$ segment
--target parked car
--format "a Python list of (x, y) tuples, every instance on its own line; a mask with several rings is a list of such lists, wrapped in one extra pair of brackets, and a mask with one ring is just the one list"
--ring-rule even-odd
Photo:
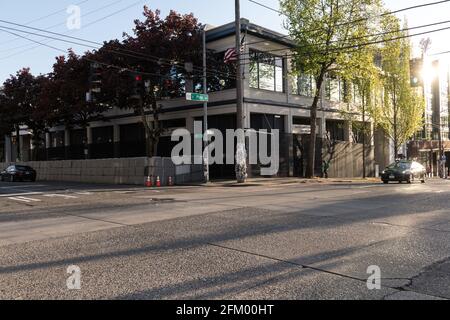
[(36, 181), (37, 173), (34, 169), (28, 166), (14, 165), (7, 167), (5, 170), (0, 172), (0, 181), (7, 181), (11, 182), (20, 181), (29, 181), (34, 182)]
[(401, 183), (405, 181), (410, 184), (415, 181), (420, 181), (424, 184), (426, 182), (427, 172), (426, 168), (418, 162), (412, 161), (399, 161), (393, 164), (392, 164), (385, 169), (382, 173), (381, 178), (383, 183), (387, 184), (391, 181), (393, 181)]

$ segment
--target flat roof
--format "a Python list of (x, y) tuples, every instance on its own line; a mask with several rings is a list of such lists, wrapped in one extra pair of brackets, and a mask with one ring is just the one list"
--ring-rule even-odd
[[(289, 47), (295, 47), (295, 44), (288, 36), (255, 24), (251, 23), (248, 19), (242, 18), (241, 21), (241, 32), (243, 32), (257, 37)], [(227, 24), (207, 30), (206, 35), (206, 41), (210, 42), (222, 39), (230, 36), (235, 35), (235, 24), (236, 23), (232, 22)]]

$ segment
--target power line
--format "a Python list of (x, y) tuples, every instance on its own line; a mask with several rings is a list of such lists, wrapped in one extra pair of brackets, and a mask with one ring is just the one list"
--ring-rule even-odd
[[(319, 51), (315, 51), (304, 54), (308, 55), (322, 53), (327, 54), (325, 53), (330, 53), (349, 50), (350, 49), (360, 49), (360, 48), (376, 44), (380, 44), (394, 41), (404, 39), (410, 38), (418, 36), (423, 35), (434, 33), (450, 29), (450, 27), (442, 28), (424, 32), (409, 35), (401, 36), (383, 40), (369, 42), (356, 45), (339, 48), (333, 49), (328, 50), (330, 51), (325, 52), (321, 50)], [(262, 53), (270, 53), (278, 51), (285, 51), (290, 49), (286, 48), (284, 49), (276, 49), (272, 50), (262, 51)], [(293, 57), (298, 55), (294, 53), (294, 54), (285, 55), (284, 57)], [(251, 58), (246, 58), (242, 60), (248, 60)]]
[(450, 51), (442, 51), (444, 52), (433, 53), (435, 54), (431, 54), (428, 56), (435, 56), (439, 55), (450, 54)]
[[(19, 34), (12, 32), (14, 31), (33, 35), (45, 38), (63, 42), (82, 46), (97, 50), (102, 48), (92, 45), (86, 44), (80, 42), (76, 42), (72, 40), (68, 40), (59, 38), (52, 36), (48, 36), (32, 32), (9, 27), (4, 26), (0, 25), (0, 30), (19, 36)], [(130, 50), (111, 50), (103, 48), (104, 51), (129, 57), (137, 59), (146, 60), (159, 63), (163, 65), (169, 66), (180, 65), (180, 63), (174, 63), (162, 62), (163, 58), (153, 59), (143, 54), (140, 54)], [(39, 44), (39, 46), (43, 45), (52, 49), (67, 53), (65, 50), (52, 46), (50, 46), (43, 42), (40, 42), (22, 35), (20, 37), (33, 42)], [(230, 79), (234, 79), (234, 77), (225, 72), (214, 71), (209, 71), (208, 74), (213, 75), (221, 74), (226, 77)], [(63, 35), (68, 38), (72, 38), (91, 43), (102, 45), (101, 43), (96, 42), (74, 37)], [(45, 32), (53, 34), (57, 34), (58, 33), (46, 31)], [(199, 71), (200, 67), (193, 67)], [(32, 29), (38, 29), (34, 28), (28, 27)], [(150, 75), (149, 73), (146, 74)]]
[[(87, 17), (98, 12), (108, 8), (123, 1), (124, 0), (118, 0), (101, 7), (83, 14), (83, 18)], [(1, 50), (0, 52), (11, 51), (23, 48), (27, 48), (27, 47), (31, 50), (32, 50), (39, 47), (41, 45), (32, 47), (29, 46), (31, 45), (27, 44), (26, 45), (18, 46), (18, 47)], [(65, 21), (61, 23), (55, 24), (51, 26), (44, 29), (42, 29), (47, 31), (56, 27), (60, 26), (65, 25)], [(83, 26), (85, 28), (98, 22), (97, 20)], [(27, 52), (29, 50), (25, 50), (14, 54), (14, 56), (23, 52)], [(102, 18), (103, 20), (109, 16)], [(19, 37), (15, 38), (18, 39), (22, 39)], [(28, 25), (27, 23), (26, 26)]]
[[(49, 33), (65, 37), (70, 37), (65, 34), (57, 33), (55, 32), (53, 33), (47, 30), (53, 27), (51, 27), (47, 29), (42, 29), (29, 27), (25, 25), (19, 24), (14, 23), (5, 21), (4, 23), (7, 23), (26, 28), (32, 29), (40, 32)], [(12, 54), (2, 58), (0, 58), (0, 60), (4, 60), (10, 58), (10, 57), (14, 57), (19, 54), (25, 53), (35, 49), (39, 47), (41, 45), (38, 45), (22, 51), (15, 53)], [(91, 23), (90, 23), (84, 27), (88, 27), (97, 22), (95, 21)], [(121, 0), (109, 5), (110, 6), (114, 5), (114, 4), (119, 2), (123, 0)], [(102, 7), (102, 8), (97, 9), (97, 11), (104, 9), (106, 7)], [(117, 13), (121, 12), (127, 8), (123, 9), (119, 10), (121, 11), (115, 12)], [(111, 15), (106, 16), (110, 18)], [(73, 39), (78, 39), (74, 37), (73, 37)], [(90, 12), (90, 13), (94, 13), (95, 12)], [(86, 14), (87, 16), (89, 13)], [(133, 3), (136, 4), (138, 3)]]
[[(97, 63), (104, 66), (117, 69), (123, 71), (137, 73), (143, 74), (144, 75), (159, 76), (162, 78), (166, 78), (169, 76), (164, 76), (160, 74), (138, 71), (128, 68), (118, 66), (99, 61), (82, 56), (81, 59), (94, 63)], [(56, 47), (47, 44), (33, 39), (25, 38), (28, 40), (36, 43), (42, 46), (44, 46), (61, 52), (66, 53), (66, 50)], [(4, 27), (0, 26), (0, 30), (21, 38), (23, 38), (24, 37), (19, 34), (15, 33), (14, 32), (3, 29)]]
[[(105, 44), (94, 41), (88, 40), (59, 33), (32, 27), (26, 26), (21, 24), (8, 21), (4, 20), (0, 20), (0, 22), (5, 23), (24, 28), (26, 28), (40, 32), (51, 34), (53, 36), (47, 36), (42, 34), (4, 26), (0, 26), (4, 29), (10, 30), (23, 33), (29, 34), (54, 40), (68, 43), (86, 47), (98, 50)], [(154, 56), (146, 54), (142, 54), (131, 50), (118, 48), (117, 50), (111, 50), (102, 48), (104, 51), (116, 54), (120, 54), (126, 56), (139, 59), (158, 63), (168, 65), (182, 65), (179, 62), (171, 61), (168, 59)], [(229, 78), (231, 78), (229, 74), (224, 72), (220, 72), (216, 71), (216, 73), (209, 72), (210, 74), (214, 74), (221, 73)], [(193, 67), (199, 71), (204, 69), (198, 67)], [(56, 36), (66, 38), (71, 40), (62, 39), (55, 37)], [(3, 59), (9, 58), (11, 56), (4, 58)], [(162, 62), (166, 60), (166, 63)], [(82, 43), (84, 42), (89, 44)], [(77, 42), (73, 41), (76, 40)]]
[[(364, 46), (383, 43), (412, 37), (436, 32), (445, 30), (450, 29), (449, 27), (439, 29), (406, 36), (397, 37), (380, 41), (369, 42), (355, 46), (350, 46), (341, 48), (337, 51), (342, 51), (350, 49), (358, 49)], [(92, 45), (88, 45), (83, 43), (47, 36), (13, 28), (3, 26), (4, 29), (6, 29), (35, 35), (56, 40), (78, 45), (83, 46), (89, 47), (95, 49), (100, 49), (97, 47)], [(148, 57), (144, 57), (144, 55), (128, 50), (122, 50), (127, 52), (131, 52), (132, 54), (122, 52), (114, 50), (105, 50), (113, 53), (127, 56), (139, 59), (144, 59), (155, 62), (157, 62), (153, 59), (149, 60)], [(63, 36), (69, 38), (96, 44), (101, 45), (100, 43), (70, 36), (62, 35)], [(270, 53), (276, 51), (281, 51), (279, 49), (275, 50), (264, 51), (263, 53)], [(233, 78), (229, 74), (225, 73), (221, 73), (229, 78)], [(285, 55), (285, 57), (292, 57), (297, 55), (295, 54), (291, 54), (289, 55)], [(45, 31), (48, 33), (59, 35), (58, 33), (51, 32)], [(157, 57), (159, 64), (163, 59)], [(171, 62), (170, 66), (178, 63)], [(331, 53), (337, 50), (330, 50), (329, 53)], [(5, 20), (0, 20), (0, 22), (5, 22)], [(15, 25), (19, 25), (21, 24), (11, 23)], [(324, 52), (322, 51), (317, 51), (317, 53)], [(315, 52), (311, 52), (307, 54), (311, 54)], [(247, 58), (242, 60), (249, 60)], [(31, 29), (37, 29), (36, 27)], [(287, 48), (282, 50), (288, 50)], [(139, 54), (140, 56), (135, 55)], [(166, 65), (169, 65), (167, 62)], [(37, 30), (41, 31), (40, 29)], [(217, 73), (213, 74), (216, 75)]]
[[(376, 16), (361, 18), (352, 21), (340, 23), (341, 24), (336, 24), (335, 27), (345, 26), (346, 25), (353, 24), (369, 20), (369, 19), (378, 18), (390, 15), (399, 13), (401, 12), (413, 10), (425, 7), (437, 5), (445, 3), (450, 2), (450, 0), (440, 0), (442, 1), (437, 1), (418, 5), (407, 7), (393, 11), (389, 11)], [(319, 28), (318, 29), (314, 29), (305, 31), (303, 32), (313, 32), (323, 30)], [(248, 45), (253, 44), (261, 43), (266, 41), (256, 41), (258, 42), (248, 43)], [(288, 35), (282, 37), (282, 39), (284, 38), (285, 39), (291, 37)], [(252, 0), (247, 0), (255, 3), (258, 1)], [(270, 9), (274, 10), (279, 11), (277, 10), (272, 8)], [(284, 13), (280, 12), (281, 14), (285, 15)], [(261, 5), (263, 4), (258, 3)]]
[(247, 0), (250, 2), (267, 9), (280, 14), (281, 15), (285, 15), (284, 13), (279, 10), (273, 8), (269, 6), (254, 0)]
[[(27, 25), (40, 21), (44, 20), (55, 15), (66, 11), (66, 9), (61, 9), (59, 10), (54, 12), (46, 15), (42, 17), (35, 19), (25, 23), (25, 25)], [(22, 38), (19, 37), (17, 37), (15, 38), (5, 42), (0, 43), (0, 45), (16, 41), (17, 40)], [(80, 2), (75, 4), (75, 5), (79, 6), (91, 0), (84, 0)]]
[[(357, 37), (350, 38), (344, 41), (349, 41), (363, 39), (371, 37), (377, 37), (390, 34), (398, 33), (402, 33), (413, 30), (425, 28), (444, 24), (450, 23), (450, 20), (444, 20), (446, 21), (437, 22), (429, 24), (423, 25), (407, 28), (379, 33)], [(283, 48), (281, 49), (276, 49), (264, 51), (262, 52), (268, 53), (280, 51), (285, 51), (290, 49), (288, 48)], [(330, 44), (334, 43), (345, 42), (342, 40), (335, 40), (330, 42)], [(313, 45), (305, 45), (303, 47), (310, 47)]]

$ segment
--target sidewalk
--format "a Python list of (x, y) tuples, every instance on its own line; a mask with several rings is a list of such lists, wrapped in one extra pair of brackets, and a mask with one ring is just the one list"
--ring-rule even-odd
[(202, 184), (202, 186), (211, 187), (235, 187), (268, 186), (281, 186), (286, 185), (309, 184), (339, 185), (342, 184), (379, 184), (381, 181), (377, 178), (369, 178), (365, 179), (359, 178), (332, 178), (328, 179), (318, 178), (313, 179), (297, 178), (289, 177), (291, 178), (254, 178), (248, 179), (245, 184), (239, 184), (234, 180), (226, 180), (214, 181), (208, 184)]

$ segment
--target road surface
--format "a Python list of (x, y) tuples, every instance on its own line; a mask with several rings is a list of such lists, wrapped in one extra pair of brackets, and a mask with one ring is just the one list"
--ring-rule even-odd
[[(243, 187), (190, 187), (167, 189), (153, 189), (56, 183), (0, 183), (0, 299), (448, 299), (450, 293), (450, 182), (435, 180), (425, 184), (390, 184), (299, 184), (250, 185)], [(77, 266), (81, 272), (81, 290), (69, 290), (67, 286), (67, 268)], [(375, 265), (381, 272), (381, 288), (368, 290), (368, 269)]]

